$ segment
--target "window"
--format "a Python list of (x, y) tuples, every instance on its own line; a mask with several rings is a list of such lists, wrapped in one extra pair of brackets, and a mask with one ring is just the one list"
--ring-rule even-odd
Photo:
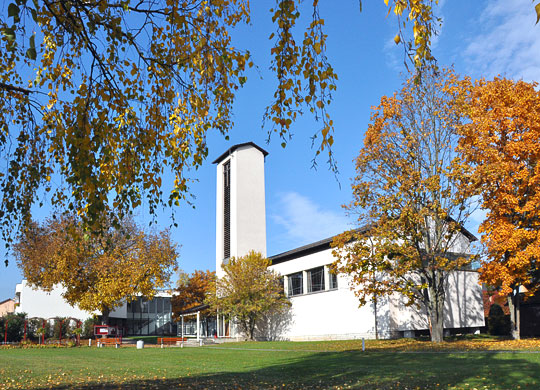
[(288, 296), (291, 296), (303, 294), (303, 275), (302, 271), (297, 273), (293, 274), (287, 276), (288, 282)]
[(224, 227), (224, 254), (223, 252), (224, 259), (230, 258), (230, 160), (223, 164), (223, 188), (224, 204), (223, 202), (224, 210)]
[(337, 276), (338, 275), (330, 272), (329, 273), (329, 289), (337, 289), (338, 287)]
[(141, 312), (144, 313), (148, 313), (149, 304), (147, 299), (145, 298), (140, 297), (141, 308)]
[(311, 292), (323, 291), (325, 289), (324, 274), (324, 267), (319, 267), (306, 271), (307, 277), (307, 287), (308, 293)]
[(155, 314), (156, 312), (156, 300), (155, 298), (149, 301), (149, 313)]

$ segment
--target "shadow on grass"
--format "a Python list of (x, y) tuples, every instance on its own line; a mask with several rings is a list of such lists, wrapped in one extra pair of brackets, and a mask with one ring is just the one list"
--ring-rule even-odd
[(219, 372), (211, 374), (185, 376), (176, 378), (139, 380), (48, 386), (41, 388), (58, 390), (73, 389), (91, 390), (96, 389), (118, 390), (141, 389), (308, 389), (350, 388), (363, 390), (380, 389), (470, 389), (476, 388), (493, 390), (534, 389), (540, 388), (540, 354), (506, 353), (469, 353), (457, 354), (435, 353), (365, 353), (354, 351), (352, 352), (318, 353), (291, 357), (286, 363), (272, 365), (264, 368), (246, 372)]

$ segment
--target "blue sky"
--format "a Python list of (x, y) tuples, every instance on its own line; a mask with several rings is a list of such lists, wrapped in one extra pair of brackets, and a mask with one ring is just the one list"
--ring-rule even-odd
[[(199, 170), (191, 172), (191, 177), (198, 180), (192, 187), (195, 209), (183, 204), (176, 212), (177, 228), (172, 228), (172, 236), (179, 246), (179, 265), (186, 273), (198, 269), (215, 269), (215, 167), (211, 162), (233, 144), (252, 141), (269, 151), (266, 164), (267, 252), (272, 255), (330, 236), (352, 226), (354, 221), (348, 218), (341, 206), (351, 200), (350, 179), (354, 174), (353, 160), (360, 150), (370, 114), (370, 107), (377, 104), (382, 96), (399, 89), (406, 71), (403, 62), (403, 48), (392, 43), (398, 23), (391, 15), (386, 19), (386, 9), (382, 0), (363, 1), (363, 9), (360, 14), (358, 0), (321, 0), (320, 5), (328, 36), (328, 56), (339, 77), (338, 84), (330, 110), (336, 129), (334, 149), (340, 172), (337, 178), (328, 169), (324, 158), (317, 159), (318, 169), (311, 168), (314, 155), (310, 138), (320, 127), (310, 116), (300, 119), (293, 127), (294, 137), (285, 149), (280, 146), (281, 142), (276, 136), (266, 145), (267, 133), (260, 128), (265, 107), (271, 102), (274, 86), (272, 74), (268, 71), (270, 44), (268, 37), (273, 30), (268, 9), (273, 2), (252, 1), (252, 26), (238, 28), (234, 35), (239, 47), (250, 49), (258, 68), (250, 71), (245, 87), (239, 91), (235, 107), (235, 124), (227, 142), (217, 133), (208, 134), (209, 157)], [(453, 65), (459, 74), (490, 78), (498, 74), (511, 78), (529, 81), (540, 79), (540, 26), (535, 26), (534, 3), (522, 0), (502, 0), (484, 1), (454, 0), (441, 2), (437, 14), (444, 19), (442, 29), (434, 44), (434, 52), (441, 66)], [(9, 266), (0, 271), (0, 301), (14, 295), (15, 284), (23, 279), (12, 257)], [(171, 223), (169, 210), (164, 210), (158, 221), (158, 226), (167, 227)], [(139, 222), (147, 224), (151, 219), (140, 209), (136, 214)], [(479, 212), (470, 223), (474, 232), (482, 216)], [(49, 209), (39, 210), (39, 215), (48, 215)]]

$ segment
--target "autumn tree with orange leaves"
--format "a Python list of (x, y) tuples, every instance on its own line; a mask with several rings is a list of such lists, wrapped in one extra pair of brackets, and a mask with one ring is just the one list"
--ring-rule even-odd
[[(208, 271), (196, 270), (190, 275), (184, 274), (179, 285), (175, 290), (171, 300), (173, 317), (177, 320), (180, 312), (204, 305), (209, 294), (215, 294), (215, 286), (216, 272), (207, 270)], [(205, 308), (201, 313), (203, 317), (205, 317), (216, 312)]]
[[(49, 218), (42, 224), (34, 222), (14, 246), (15, 256), (25, 278), (29, 284), (40, 288), (46, 291), (50, 291), (59, 286), (64, 289), (62, 296), (68, 303), (83, 310), (101, 312), (103, 324), (107, 322), (109, 312), (123, 302), (130, 301), (140, 296), (153, 297), (159, 288), (166, 287), (172, 273), (176, 266), (177, 253), (175, 244), (171, 241), (169, 232), (149, 233), (142, 230), (131, 220), (125, 219), (119, 228), (110, 227), (101, 237), (89, 235), (74, 218)], [(109, 221), (101, 221), (102, 226), (110, 225)]]
[(457, 138), (455, 130), (461, 123), (461, 116), (453, 108), (453, 91), (458, 85), (458, 79), (451, 70), (433, 70), (425, 73), (421, 79), (413, 77), (406, 81), (401, 91), (389, 97), (385, 96), (374, 110), (364, 140), (364, 145), (356, 161), (356, 176), (352, 184), (353, 200), (347, 207), (351, 214), (358, 215), (358, 225), (362, 228), (343, 233), (334, 240), (334, 253), (338, 259), (334, 265), (337, 271), (350, 275), (361, 305), (398, 292), (408, 298), (408, 303), (418, 305), (427, 315), (433, 342), (440, 342), (443, 338), (443, 314), (446, 282), (450, 272), (470, 265), (471, 259), (467, 254), (469, 248), (464, 243), (462, 229), (470, 210), (469, 199), (458, 200), (458, 180), (464, 173), (464, 168), (455, 165)]
[(487, 211), (487, 216), (480, 226), (486, 254), (481, 267), (481, 281), (497, 289), (500, 294), (508, 294), (514, 337), (519, 338), (519, 313), (516, 307), (519, 287), (524, 286), (527, 290), (526, 296), (531, 295), (539, 290), (540, 232), (540, 94), (537, 90), (538, 84), (496, 77), (493, 81), (480, 80), (473, 83), (467, 80), (463, 84), (466, 92), (460, 104), (462, 111), (471, 120), (460, 127), (461, 138), (459, 148), (464, 165), (471, 173), (471, 177), (463, 184), (469, 195), (480, 195), (481, 207)]

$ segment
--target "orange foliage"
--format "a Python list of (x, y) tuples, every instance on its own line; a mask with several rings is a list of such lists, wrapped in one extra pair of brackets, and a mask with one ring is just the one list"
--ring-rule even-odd
[[(208, 294), (214, 293), (213, 287), (216, 277), (215, 271), (209, 271), (195, 270), (191, 276), (188, 276), (184, 283), (181, 283), (175, 292), (171, 300), (172, 306), (173, 316), (178, 317), (180, 312), (199, 306), (203, 305)], [(203, 316), (209, 315), (208, 310), (202, 312)]]
[(481, 207), (488, 211), (486, 219), (481, 225), (482, 240), (486, 247), (487, 259), (482, 263), (481, 278), (485, 283), (498, 288), (502, 294), (509, 294), (515, 285), (526, 285), (529, 296), (538, 290), (533, 273), (537, 271), (537, 262), (540, 257), (540, 186), (540, 93), (535, 90), (537, 83), (517, 82), (503, 78), (496, 78), (492, 81), (481, 80), (473, 83), (467, 80), (462, 84), (468, 92), (460, 107), (471, 121), (460, 128), (461, 138), (459, 145), (463, 163), (471, 173), (471, 177), (464, 186), (468, 193), (481, 195)]
[(423, 304), (426, 308), (437, 340), (442, 339), (442, 324), (445, 281), (451, 271), (467, 266), (471, 260), (458, 243), (461, 238), (462, 227), (468, 215), (470, 201), (465, 198), (458, 201), (457, 184), (465, 173), (462, 167), (455, 165), (457, 137), (454, 128), (462, 122), (459, 113), (454, 110), (453, 99), (455, 90), (460, 84), (452, 70), (432, 70), (424, 72), (421, 79), (413, 77), (407, 81), (401, 91), (390, 97), (382, 97), (380, 105), (375, 107), (365, 136), (364, 145), (356, 161), (356, 176), (352, 185), (353, 199), (348, 208), (358, 216), (358, 225), (370, 227), (361, 231), (346, 232), (335, 239), (334, 244), (338, 248), (333, 252), (339, 259), (335, 265), (338, 271), (351, 275), (361, 305), (368, 299), (374, 300), (378, 296), (400, 293), (409, 298), (409, 303)]

